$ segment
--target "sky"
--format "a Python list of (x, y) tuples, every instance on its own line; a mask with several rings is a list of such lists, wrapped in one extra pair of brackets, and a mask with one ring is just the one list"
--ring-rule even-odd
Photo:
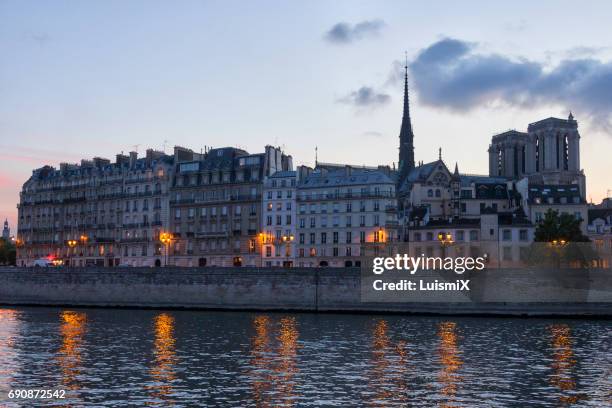
[(98, 156), (112, 158), (118, 153), (184, 146), (199, 151), (205, 147), (235, 146), (260, 153), (266, 144), (282, 146), (298, 164), (314, 165), (316, 146), (320, 161), (371, 165), (396, 163), (402, 110), (403, 66), (407, 55), (416, 161), (436, 160), (439, 147), (449, 168), (458, 161), (460, 172), (486, 174), (488, 170), (487, 149), (492, 135), (509, 129), (526, 130), (529, 123), (552, 116), (566, 118), (571, 110), (578, 121), (581, 134), (581, 163), (587, 177), (587, 197), (597, 203), (612, 192), (612, 165), (609, 160), (612, 143), (612, 2), (591, 1), (579, 7), (575, 1), (506, 2), (308, 1), (54, 1), (0, 0), (0, 218), (15, 227), (19, 190), (34, 168)]

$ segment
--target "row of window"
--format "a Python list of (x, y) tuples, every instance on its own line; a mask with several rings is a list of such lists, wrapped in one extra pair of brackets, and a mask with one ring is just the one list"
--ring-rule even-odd
[[(340, 242), (340, 232), (336, 231), (332, 231), (331, 236), (326, 232), (322, 232), (318, 234), (314, 233), (308, 233), (308, 244), (328, 244), (328, 237), (330, 237), (332, 243), (336, 244)], [(349, 244), (353, 243), (353, 231), (346, 231), (343, 236), (344, 236), (343, 242)], [(373, 242), (381, 242), (385, 239), (382, 231), (374, 231), (373, 236)], [(359, 231), (359, 243), (366, 243), (366, 231)], [(306, 244), (306, 233), (300, 233), (298, 242), (301, 244)], [(319, 238), (317, 243), (317, 234)]]
[(318, 199), (348, 198), (355, 197), (368, 197), (372, 195), (382, 197), (394, 197), (394, 188), (392, 187), (383, 188), (379, 187), (375, 187), (372, 189), (369, 187), (361, 187), (358, 192), (356, 189), (350, 189), (344, 190), (340, 189), (336, 189), (332, 192), (327, 191), (319, 192), (310, 192), (304, 191), (299, 194), (300, 199), (305, 200)]
[[(284, 196), (285, 194), (285, 198), (290, 199), (292, 198), (293, 194), (293, 190), (286, 190)], [(278, 199), (282, 199), (283, 197), (283, 190), (277, 190), (276, 193), (276, 198)], [(266, 195), (267, 199), (273, 199), (274, 193), (273, 195), (273, 191), (268, 190)]]
[[(380, 226), (380, 214), (374, 214), (370, 216), (360, 215), (358, 219), (358, 224), (360, 227), (371, 226)], [(353, 216), (347, 214), (344, 218), (344, 227), (353, 227)], [(341, 216), (331, 216), (331, 225), (335, 227), (341, 226), (340, 225)], [(321, 216), (320, 221), (318, 226), (323, 228), (328, 227), (328, 216)], [(317, 228), (317, 217), (309, 217), (309, 228)], [(299, 228), (306, 228), (306, 218), (299, 218)], [(369, 219), (371, 222), (367, 222)]]
[[(286, 215), (285, 218), (285, 223), (283, 224), (282, 221), (282, 215), (277, 215), (276, 217), (276, 221), (275, 225), (292, 225), (292, 216), (290, 215)], [(266, 218), (266, 225), (269, 226), (273, 225), (272, 220), (273, 222), (273, 217), (269, 215)]]
[[(283, 203), (281, 202), (277, 202), (276, 205), (276, 210), (278, 211), (282, 211), (283, 209)], [(285, 201), (285, 209), (287, 210), (291, 210), (292, 208), (292, 203), (291, 201), (287, 201), (286, 203)], [(267, 211), (272, 211), (274, 208), (273, 204), (274, 203), (270, 202), (266, 205)]]
[[(535, 212), (535, 221), (537, 222), (541, 222), (544, 218), (544, 214), (546, 213), (540, 212)], [(575, 219), (580, 220), (582, 220), (582, 216), (581, 212), (577, 211), (576, 210), (573, 215)], [(562, 211), (561, 214), (569, 214), (565, 211)]]
[[(340, 256), (340, 248), (336, 247), (332, 248), (331, 254), (327, 254), (327, 248), (321, 248), (318, 253), (316, 247), (310, 247), (307, 253), (305, 248), (298, 248), (298, 257), (303, 258), (308, 254), (309, 257), (314, 257), (318, 256), (322, 257), (329, 256), (337, 257)], [(354, 254), (352, 247), (349, 246), (344, 248), (343, 255), (348, 257), (355, 256), (359, 256), (358, 250)]]
[[(176, 208), (174, 219), (180, 219), (184, 213), (188, 218), (195, 218), (196, 216), (203, 217), (207, 217), (209, 214), (212, 218), (218, 215), (224, 216), (228, 216), (229, 212), (228, 206), (223, 206), (219, 207), (203, 207), (197, 208), (191, 207), (186, 209)], [(238, 205), (233, 206), (233, 215), (238, 216), (242, 215), (242, 206)], [(249, 215), (256, 215), (258, 204), (251, 204), (249, 208)]]
[[(328, 213), (328, 203), (322, 203), (318, 204), (314, 203), (309, 204), (311, 205), (301, 204), (299, 207), (299, 212), (302, 214), (306, 213), (308, 209), (310, 213), (318, 213), (316, 212), (324, 213)], [(358, 212), (364, 212), (368, 211), (368, 202), (364, 201), (359, 201)], [(331, 206), (331, 211), (335, 213), (341, 212), (340, 211), (341, 204), (338, 202), (334, 202)], [(353, 212), (353, 201), (349, 201), (345, 203), (344, 208), (345, 212)], [(379, 201), (373, 201), (371, 207), (371, 211), (380, 211), (381, 207)]]
[[(424, 236), (421, 232), (414, 232), (413, 237), (414, 242), (425, 241), (435, 241), (438, 239), (436, 234), (433, 232), (426, 232)], [(501, 239), (504, 241), (512, 241), (512, 229), (503, 229), (501, 232)], [(458, 241), (465, 241), (466, 231), (462, 230), (455, 231), (453, 236), (453, 240)], [(519, 229), (519, 241), (528, 241), (529, 238), (527, 229)], [(478, 241), (479, 237), (479, 230), (469, 230), (469, 241)], [(489, 233), (492, 237), (495, 231), (492, 229), (490, 229)]]

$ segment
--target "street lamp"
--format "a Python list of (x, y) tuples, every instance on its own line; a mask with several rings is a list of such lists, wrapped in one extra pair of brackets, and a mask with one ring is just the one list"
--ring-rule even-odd
[(79, 236), (80, 243), (81, 243), (83, 247), (81, 252), (81, 256), (87, 256), (87, 252), (86, 254), (87, 248), (88, 236), (84, 234), (83, 234)]
[(71, 255), (71, 250), (77, 245), (77, 241), (73, 239), (71, 239), (67, 241), (67, 245), (69, 246), (68, 257), (70, 261), (69, 262), (69, 266), (74, 266), (71, 260), (72, 256)]
[(172, 234), (168, 232), (164, 232), (160, 233), (159, 238), (160, 242), (165, 246), (165, 266), (169, 265), (168, 264), (168, 259), (169, 245), (171, 242), (173, 238)]
[(553, 240), (550, 242), (551, 246), (556, 247), (562, 247), (568, 244), (569, 242), (563, 239), (559, 239), (561, 240)]
[[(288, 259), (291, 253), (291, 243), (294, 239), (294, 235), (290, 234), (291, 235), (282, 236), (281, 241), (286, 244), (285, 252), (285, 256)], [(286, 265), (290, 267), (290, 261), (287, 259), (286, 261)]]
[(446, 257), (446, 247), (452, 245), (454, 242), (453, 238), (451, 233), (439, 232), (437, 236), (438, 241), (441, 243), (443, 250), (443, 257)]
[(556, 239), (551, 241), (550, 242), (551, 247), (555, 250), (556, 256), (555, 256), (557, 268), (561, 268), (561, 249), (567, 245), (570, 242), (564, 239), (560, 239), (558, 240)]

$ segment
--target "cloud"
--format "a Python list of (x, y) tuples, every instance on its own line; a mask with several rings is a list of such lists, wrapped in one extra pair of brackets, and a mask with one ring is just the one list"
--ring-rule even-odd
[(574, 111), (588, 118), (595, 124), (612, 130), (612, 62), (603, 62), (595, 58), (565, 59), (550, 70), (543, 63), (522, 58), (516, 59), (496, 54), (479, 54), (476, 49), (478, 45), (455, 39), (445, 38), (420, 51), (414, 60), (409, 64), (410, 73), (421, 103), (460, 112), (468, 111), (474, 108), (499, 104), (526, 108), (541, 105), (562, 105), (565, 109)]
[(376, 131), (366, 131), (361, 133), (362, 136), (372, 138), (380, 138), (384, 135), (380, 132)]
[(39, 47), (43, 47), (47, 45), (51, 40), (51, 38), (47, 33), (43, 32), (25, 32), (23, 35), (25, 41), (32, 42), (36, 43)]
[(391, 99), (389, 95), (375, 90), (373, 87), (363, 86), (355, 91), (350, 92), (349, 94), (337, 100), (337, 102), (354, 106), (355, 107), (363, 109), (373, 109), (380, 107), (389, 103)]
[(363, 21), (354, 25), (344, 22), (340, 22), (334, 25), (325, 35), (325, 39), (332, 43), (339, 44), (348, 44), (367, 37), (374, 37), (379, 35), (381, 31), (386, 25), (384, 21), (376, 19), (378, 20), (369, 20)]

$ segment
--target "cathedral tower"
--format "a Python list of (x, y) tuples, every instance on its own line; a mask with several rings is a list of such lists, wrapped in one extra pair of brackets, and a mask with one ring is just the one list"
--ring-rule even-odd
[(406, 60), (405, 71), (404, 96), (403, 114), (399, 140), (400, 138), (398, 170), (398, 186), (401, 186), (403, 182), (411, 170), (415, 167), (414, 156), (414, 146), (413, 141), (414, 137), (411, 122), (409, 106), (408, 75), (407, 61)]

